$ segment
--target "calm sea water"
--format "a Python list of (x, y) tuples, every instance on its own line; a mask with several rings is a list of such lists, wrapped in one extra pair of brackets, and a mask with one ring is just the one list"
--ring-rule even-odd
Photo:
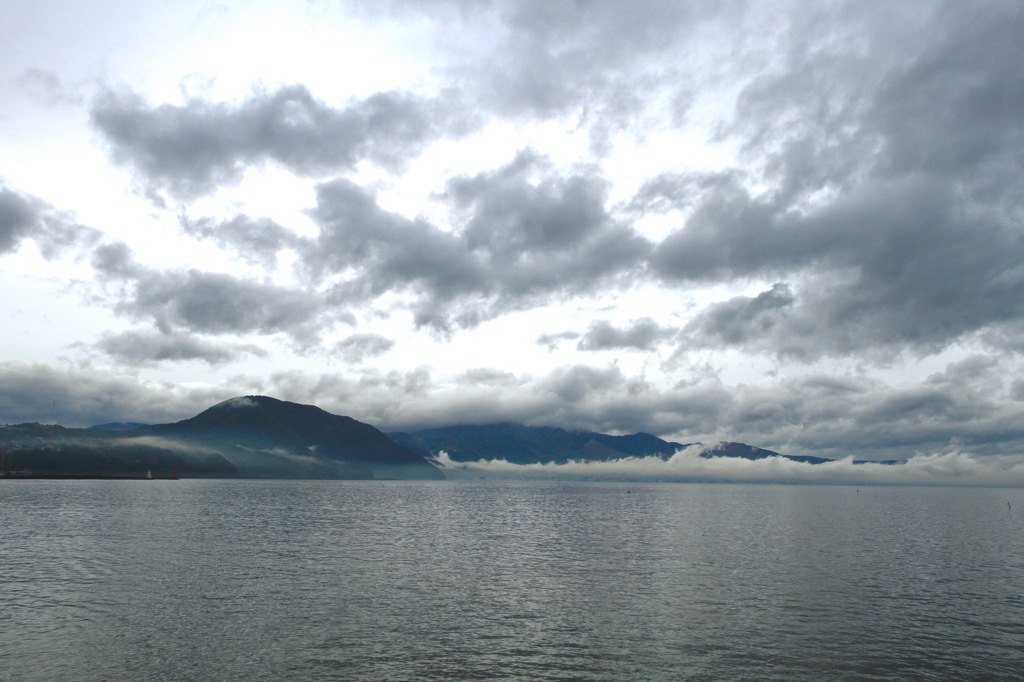
[(0, 481), (0, 678), (16, 680), (645, 680), (712, 679), (1015, 680), (1024, 677), (1024, 490), (601, 483), (184, 481)]

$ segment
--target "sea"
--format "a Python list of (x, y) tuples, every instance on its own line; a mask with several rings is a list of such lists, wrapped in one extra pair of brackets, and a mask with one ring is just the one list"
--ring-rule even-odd
[(1024, 679), (1024, 489), (549, 481), (316, 481), (192, 480), (166, 481), (1, 480), (0, 485), (0, 680), (14, 680), (999, 680)]

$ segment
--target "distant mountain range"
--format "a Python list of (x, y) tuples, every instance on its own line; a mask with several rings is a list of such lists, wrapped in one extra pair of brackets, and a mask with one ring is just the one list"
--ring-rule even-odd
[[(121, 422), (103, 423), (87, 429), (71, 429), (53, 425), (23, 424), (0, 427), (0, 476), (109, 477), (178, 476), (211, 477), (370, 479), (441, 479), (445, 477), (433, 461), (442, 450), (455, 462), (501, 459), (520, 464), (582, 460), (601, 461), (648, 456), (667, 458), (691, 444), (669, 442), (647, 433), (620, 436), (547, 427), (529, 427), (512, 423), (456, 426), (386, 434), (369, 425), (344, 416), (333, 415), (317, 407), (283, 401), (265, 396), (234, 397), (181, 422), (152, 425)], [(822, 458), (785, 455), (741, 443), (724, 442), (703, 450), (701, 457), (729, 456), (753, 460), (776, 456), (815, 464), (830, 461)]]
[(121, 423), (101, 425), (88, 429), (67, 429), (59, 426), (24, 424), (0, 428), (1, 466), (6, 475), (140, 477), (151, 473), (153, 477), (188, 476), (235, 476), (265, 478), (320, 478), (345, 479), (395, 478), (406, 479), (444, 479), (440, 470), (424, 458), (391, 440), (376, 428), (347, 417), (332, 415), (317, 407), (292, 403), (264, 396), (237, 397), (218, 404), (189, 419), (172, 424), (142, 425), (127, 429)]
[[(666, 458), (694, 444), (667, 441), (646, 433), (618, 436), (586, 431), (575, 431), (546, 427), (529, 427), (513, 423), (500, 423), (488, 425), (463, 425), (422, 430), (414, 432), (388, 432), (393, 440), (426, 457), (435, 457), (443, 450), (453, 461), (464, 462), (485, 459), (503, 459), (515, 464), (562, 463), (575, 460), (606, 461), (630, 457), (656, 456)], [(752, 460), (774, 457), (812, 463), (823, 463), (831, 460), (807, 456), (790, 456), (737, 442), (723, 442), (708, 447), (700, 453), (705, 458), (725, 456)]]
[(129, 438), (126, 433), (102, 430), (65, 428), (61, 426), (28, 423), (0, 427), (0, 470), (5, 476), (58, 477), (142, 477), (149, 473), (158, 477), (171, 477), (172, 471), (191, 476), (237, 476), (240, 472), (232, 463), (216, 452), (201, 448), (187, 448), (175, 443), (143, 438)]
[(110, 422), (101, 424), (94, 425), (88, 428), (92, 430), (113, 431), (122, 432), (135, 430), (142, 427), (149, 426), (148, 424), (136, 422)]

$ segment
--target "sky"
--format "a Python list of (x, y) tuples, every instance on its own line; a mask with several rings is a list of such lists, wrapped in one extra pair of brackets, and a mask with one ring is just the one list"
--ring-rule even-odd
[(642, 431), (680, 442), (740, 441), (790, 454), (871, 459), (945, 456), (1010, 457), (1024, 455), (1024, 9), (1018, 1), (931, 2), (547, 1), (74, 2), (0, 3), (0, 423), (39, 421), (80, 427), (107, 421), (177, 422), (231, 396), (261, 394), (318, 406), (392, 431), (501, 420), (621, 434)]

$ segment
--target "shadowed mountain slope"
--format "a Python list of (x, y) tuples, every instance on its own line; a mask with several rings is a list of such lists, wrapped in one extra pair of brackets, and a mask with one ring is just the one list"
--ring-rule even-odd
[[(516, 464), (562, 463), (572, 460), (606, 461), (630, 457), (654, 456), (667, 458), (690, 445), (667, 441), (646, 433), (619, 436), (583, 431), (572, 431), (548, 427), (529, 427), (512, 423), (499, 423), (487, 425), (464, 425), (407, 432), (388, 433), (391, 438), (426, 457), (434, 457), (443, 449), (452, 460), (462, 462), (478, 460), (503, 459)], [(703, 457), (728, 456), (754, 460), (773, 456), (814, 463), (830, 461), (822, 458), (780, 455), (776, 452), (740, 443), (726, 442), (710, 447), (701, 453)]]
[(158, 478), (167, 478), (174, 474), (191, 477), (238, 476), (239, 470), (219, 453), (206, 448), (182, 447), (176, 443), (156, 438), (131, 439), (121, 432), (98, 429), (78, 429), (34, 423), (0, 426), (0, 475), (11, 476), (137, 477), (151, 475)]
[(220, 452), (245, 475), (280, 477), (372, 478), (444, 478), (440, 471), (418, 454), (396, 443), (374, 427), (344, 416), (333, 415), (315, 406), (288, 402), (265, 396), (235, 397), (218, 404), (189, 419), (175, 423), (147, 426), (130, 432), (130, 437), (153, 436), (198, 444)]

